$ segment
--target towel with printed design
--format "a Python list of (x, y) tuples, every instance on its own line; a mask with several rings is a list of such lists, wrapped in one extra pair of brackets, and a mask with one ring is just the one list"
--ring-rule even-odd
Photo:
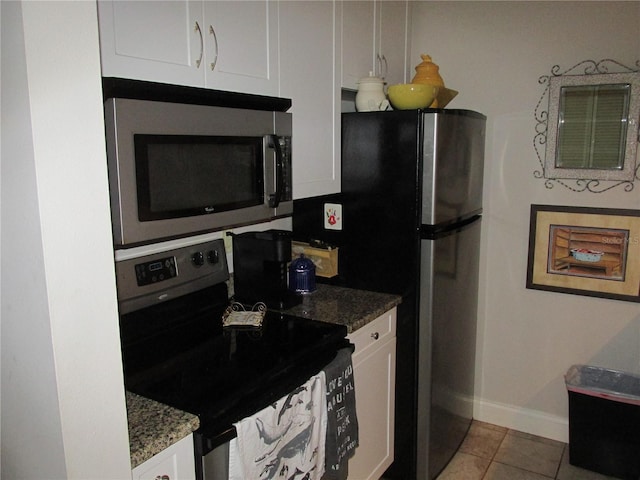
[(325, 470), (325, 446), (327, 422), (326, 393), (326, 381), (324, 372), (320, 372), (294, 391), (263, 410), (234, 424), (238, 436), (230, 442), (229, 480), (269, 480), (273, 479), (296, 480), (320, 480)]

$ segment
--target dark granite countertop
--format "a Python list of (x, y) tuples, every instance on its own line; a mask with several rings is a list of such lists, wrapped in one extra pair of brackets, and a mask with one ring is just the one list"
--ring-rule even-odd
[(287, 310), (287, 314), (333, 323), (346, 325), (349, 333), (353, 332), (374, 320), (381, 315), (401, 303), (401, 297), (397, 295), (373, 292), (321, 284), (317, 284), (317, 290), (309, 294), (303, 295), (302, 303)]
[[(127, 391), (126, 396), (129, 427), (129, 435), (132, 469), (191, 433), (199, 428), (199, 421), (198, 417), (132, 393)], [(372, 321), (401, 302), (401, 297), (397, 295), (377, 293), (322, 284), (318, 284), (315, 292), (303, 296), (301, 304), (286, 310), (287, 314), (333, 323), (346, 325), (350, 334)]]

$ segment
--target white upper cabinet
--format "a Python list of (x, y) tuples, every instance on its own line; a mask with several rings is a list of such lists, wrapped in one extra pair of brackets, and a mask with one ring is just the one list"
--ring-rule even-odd
[(293, 129), (292, 137), (293, 177), (293, 194), (296, 199), (340, 192), (341, 125), (340, 120), (340, 63), (339, 59), (340, 45), (340, 5), (333, 1), (320, 0), (286, 1), (280, 3), (281, 96), (292, 99)]
[(106, 1), (98, 1), (102, 71), (103, 76), (111, 76), (194, 86), (202, 86), (204, 81), (203, 55), (204, 27), (202, 16), (202, 4), (198, 2), (174, 1)]
[(408, 39), (410, 4), (407, 0), (367, 0), (363, 1), (343, 1), (342, 42), (342, 87), (355, 90), (359, 79), (366, 76), (371, 72), (378, 76), (384, 77), (387, 84), (405, 83), (407, 78), (409, 46)]
[(274, 96), (278, 94), (278, 3), (273, 1), (189, 1), (183, 0), (163, 1), (100, 0), (98, 4), (102, 68), (102, 75), (181, 85), (204, 87)]
[(377, 74), (383, 77), (388, 85), (410, 82), (412, 78), (410, 58), (409, 25), (411, 1), (377, 1), (379, 16), (376, 59)]
[(375, 15), (376, 5), (373, 0), (365, 1), (342, 1), (342, 87), (356, 89), (358, 80), (371, 72), (375, 72)]
[(212, 1), (204, 1), (204, 13), (206, 34), (205, 49), (207, 61), (206, 70), (206, 86), (217, 89), (277, 96), (279, 87), (278, 75), (279, 69), (278, 28), (278, 1)]

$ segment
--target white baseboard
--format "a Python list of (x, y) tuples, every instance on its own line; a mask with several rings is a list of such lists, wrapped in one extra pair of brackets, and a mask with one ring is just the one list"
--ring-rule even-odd
[(474, 419), (539, 436), (567, 443), (568, 441), (568, 419), (566, 418), (516, 406), (483, 400), (476, 398), (474, 402)]

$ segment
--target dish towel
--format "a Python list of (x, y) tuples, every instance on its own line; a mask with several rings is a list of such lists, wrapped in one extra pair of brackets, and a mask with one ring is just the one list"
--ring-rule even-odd
[(351, 351), (351, 348), (342, 348), (337, 354), (334, 360), (324, 368), (327, 384), (327, 412), (326, 465), (324, 479), (331, 480), (346, 480), (348, 472), (348, 461), (354, 454), (359, 441), (358, 436), (358, 423), (356, 413), (356, 402)]
[(325, 446), (327, 422), (326, 381), (324, 372), (320, 372), (288, 395), (257, 413), (234, 424), (238, 436), (230, 442), (229, 467), (229, 480), (268, 480), (272, 479), (301, 480), (320, 480), (325, 470)]

